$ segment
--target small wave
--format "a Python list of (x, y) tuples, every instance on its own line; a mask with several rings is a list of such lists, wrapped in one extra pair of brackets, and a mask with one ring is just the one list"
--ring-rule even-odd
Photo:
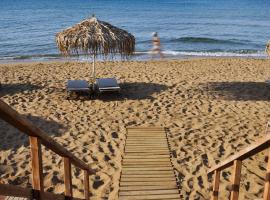
[(31, 59), (35, 60), (50, 59), (60, 58), (62, 56), (58, 54), (47, 54), (45, 55), (25, 55), (13, 57), (13, 60), (33, 60)]
[(245, 50), (227, 51), (196, 51), (178, 51), (167, 50), (163, 51), (164, 54), (170, 56), (190, 56), (209, 57), (265, 57), (265, 55), (263, 51), (249, 50)]
[(151, 44), (152, 42), (152, 40), (143, 40), (139, 41), (136, 41), (137, 44)]
[(240, 41), (235, 39), (225, 40), (212, 38), (202, 37), (179, 37), (181, 38), (172, 39), (168, 42), (174, 42), (191, 43), (200, 43), (217, 44), (245, 44), (249, 41)]

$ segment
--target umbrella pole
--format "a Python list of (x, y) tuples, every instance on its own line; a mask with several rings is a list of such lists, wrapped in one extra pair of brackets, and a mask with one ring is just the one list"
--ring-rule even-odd
[(95, 56), (93, 53), (92, 58), (92, 79), (91, 81), (92, 85), (94, 91), (95, 88)]
[(92, 79), (93, 83), (95, 80), (95, 55), (93, 55), (92, 68), (92, 77), (93, 81)]

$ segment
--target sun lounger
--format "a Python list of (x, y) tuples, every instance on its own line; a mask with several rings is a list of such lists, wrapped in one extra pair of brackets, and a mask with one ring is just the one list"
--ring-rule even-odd
[(87, 81), (83, 80), (68, 80), (67, 83), (67, 89), (68, 97), (69, 97), (71, 93), (89, 93), (90, 91), (89, 85)]
[(97, 89), (99, 93), (108, 92), (119, 92), (120, 90), (120, 88), (118, 84), (116, 79), (114, 78), (98, 78), (100, 79), (96, 79), (96, 83)]

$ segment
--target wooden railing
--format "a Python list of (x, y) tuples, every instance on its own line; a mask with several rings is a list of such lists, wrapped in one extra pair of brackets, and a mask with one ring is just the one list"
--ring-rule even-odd
[[(32, 189), (26, 189), (15, 186), (9, 185), (0, 184), (0, 195), (11, 196), (16, 196), (29, 198), (29, 195), (33, 197), (34, 196), (39, 198), (37, 199), (79, 199), (77, 198), (73, 198), (72, 185), (71, 164), (83, 170), (84, 172), (84, 199), (89, 199), (89, 175), (95, 172), (89, 168), (89, 166), (82, 161), (76, 157), (62, 146), (56, 142), (44, 132), (28, 120), (23, 117), (4, 102), (0, 100), (0, 118), (12, 125), (18, 129), (23, 133), (27, 134), (29, 137), (31, 153), (32, 177)], [(65, 195), (58, 195), (46, 192), (44, 192), (43, 178), (42, 159), (41, 145), (43, 145), (57, 154), (63, 158), (64, 168), (64, 175)]]
[[(263, 137), (256, 142), (252, 144), (247, 148), (234, 155), (230, 157), (224, 161), (211, 168), (208, 172), (208, 174), (214, 174), (213, 181), (213, 191), (211, 200), (218, 200), (220, 177), (220, 175), (221, 171), (231, 166), (233, 166), (232, 176), (231, 179), (230, 196), (230, 200), (237, 200), (239, 195), (241, 172), (242, 161), (266, 149), (270, 147), (270, 134), (268, 134)], [(270, 152), (269, 154), (265, 182), (263, 199), (266, 200), (270, 200)]]

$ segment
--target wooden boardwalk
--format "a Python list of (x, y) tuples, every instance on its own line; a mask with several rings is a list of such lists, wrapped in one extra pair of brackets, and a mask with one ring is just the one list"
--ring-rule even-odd
[(160, 199), (164, 200), (168, 199), (173, 200), (180, 199), (179, 190), (176, 181), (176, 179), (170, 158), (170, 153), (166, 134), (164, 128), (127, 128), (127, 138), (125, 148), (125, 153), (122, 166), (123, 165), (120, 183), (119, 200), (147, 200), (149, 199), (156, 200)]

